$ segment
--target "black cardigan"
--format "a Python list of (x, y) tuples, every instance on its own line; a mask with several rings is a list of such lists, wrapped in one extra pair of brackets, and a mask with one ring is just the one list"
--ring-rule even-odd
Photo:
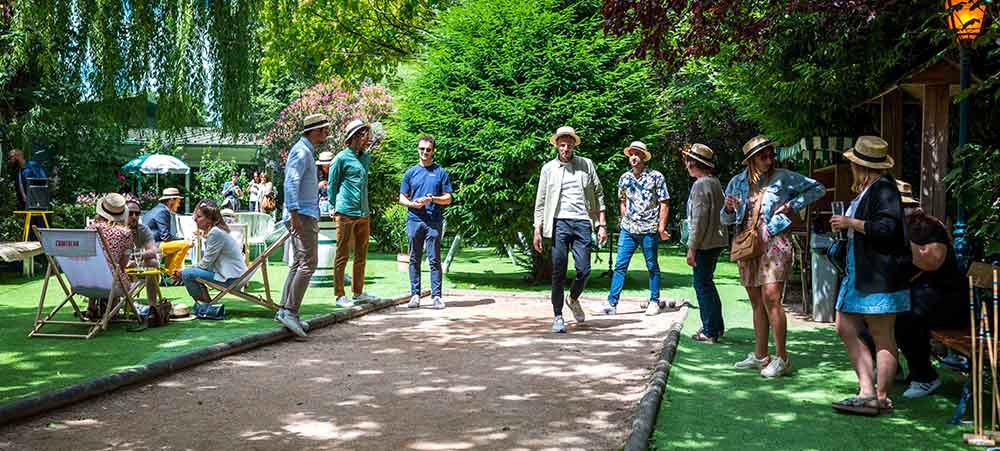
[(888, 175), (883, 175), (870, 186), (854, 214), (854, 218), (865, 221), (864, 233), (854, 233), (855, 287), (859, 292), (876, 293), (887, 293), (907, 289), (908, 283), (904, 269), (912, 259), (907, 232), (904, 224), (905, 218), (901, 202), (901, 198), (894, 179)]

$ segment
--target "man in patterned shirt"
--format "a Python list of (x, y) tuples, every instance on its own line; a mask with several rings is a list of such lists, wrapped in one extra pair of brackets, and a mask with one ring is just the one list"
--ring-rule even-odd
[(666, 228), (669, 206), (669, 196), (664, 177), (660, 172), (647, 168), (645, 163), (652, 157), (643, 142), (635, 141), (623, 150), (632, 169), (621, 176), (618, 183), (618, 196), (620, 200), (620, 230), (618, 251), (608, 299), (602, 309), (603, 313), (609, 315), (615, 314), (631, 258), (637, 248), (641, 247), (649, 274), (650, 300), (641, 304), (641, 308), (646, 308), (646, 315), (657, 315), (661, 309), (666, 308), (666, 303), (660, 300), (660, 272), (657, 259), (659, 241), (668, 239)]

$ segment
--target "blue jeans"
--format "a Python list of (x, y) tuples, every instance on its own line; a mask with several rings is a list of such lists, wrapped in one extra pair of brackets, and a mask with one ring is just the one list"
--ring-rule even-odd
[(191, 267), (181, 271), (181, 278), (185, 287), (192, 298), (197, 301), (206, 302), (210, 302), (206, 286), (194, 280), (200, 278), (206, 280), (213, 281), (228, 288), (240, 278), (232, 278), (223, 282), (214, 281), (214, 272), (196, 267)]
[(421, 277), (420, 268), (423, 253), (426, 247), (428, 261), (430, 268), (431, 292), (433, 297), (440, 297), (442, 293), (442, 276), (440, 256), (441, 240), (441, 224), (427, 224), (422, 221), (416, 221), (407, 219), (406, 228), (409, 244), (409, 276), (411, 291), (411, 295), (418, 295), (421, 290)]
[(649, 276), (650, 301), (658, 303), (660, 295), (660, 272), (658, 264), (658, 247), (659, 237), (657, 233), (635, 234), (620, 229), (619, 242), (616, 260), (612, 278), (610, 291), (608, 297), (608, 302), (613, 306), (617, 305), (624, 286), (627, 271), (632, 257), (636, 249), (641, 246)]
[(725, 328), (721, 308), (721, 300), (714, 282), (714, 274), (718, 258), (724, 247), (712, 249), (695, 251), (695, 266), (693, 270), (693, 283), (698, 302), (703, 334), (710, 337), (720, 337), (723, 333)]
[(568, 252), (572, 249), (576, 273), (570, 289), (570, 298), (578, 299), (585, 287), (590, 271), (590, 246), (592, 242), (590, 221), (585, 219), (555, 219), (553, 226), (553, 243), (551, 251), (553, 270), (552, 275), (551, 300), (555, 316), (561, 316), (564, 303), (564, 286), (568, 261)]

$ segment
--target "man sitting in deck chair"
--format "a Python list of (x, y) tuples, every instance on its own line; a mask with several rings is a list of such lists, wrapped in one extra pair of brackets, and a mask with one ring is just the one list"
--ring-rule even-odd
[(200, 302), (213, 302), (203, 282), (208, 281), (225, 288), (231, 288), (247, 270), (243, 255), (241, 244), (229, 234), (229, 227), (225, 222), (218, 207), (210, 201), (201, 201), (194, 210), (193, 217), (199, 231), (206, 238), (200, 261), (192, 267), (182, 270), (178, 270), (173, 273), (174, 280), (181, 280), (194, 300)]

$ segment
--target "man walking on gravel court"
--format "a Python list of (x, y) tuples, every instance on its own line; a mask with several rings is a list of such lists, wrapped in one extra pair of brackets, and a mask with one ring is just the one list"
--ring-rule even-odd
[(535, 250), (542, 253), (542, 237), (553, 239), (551, 253), (553, 267), (551, 300), (555, 316), (551, 330), (554, 333), (565, 333), (566, 329), (562, 314), (564, 299), (564, 286), (568, 261), (568, 251), (572, 250), (576, 274), (571, 286), (568, 303), (578, 324), (585, 320), (585, 314), (579, 300), (590, 272), (590, 247), (592, 243), (591, 232), (596, 227), (601, 246), (607, 239), (605, 208), (602, 187), (597, 175), (595, 165), (590, 159), (574, 155), (574, 149), (582, 142), (572, 127), (562, 126), (549, 140), (558, 150), (557, 157), (542, 167), (535, 200), (533, 245)]

